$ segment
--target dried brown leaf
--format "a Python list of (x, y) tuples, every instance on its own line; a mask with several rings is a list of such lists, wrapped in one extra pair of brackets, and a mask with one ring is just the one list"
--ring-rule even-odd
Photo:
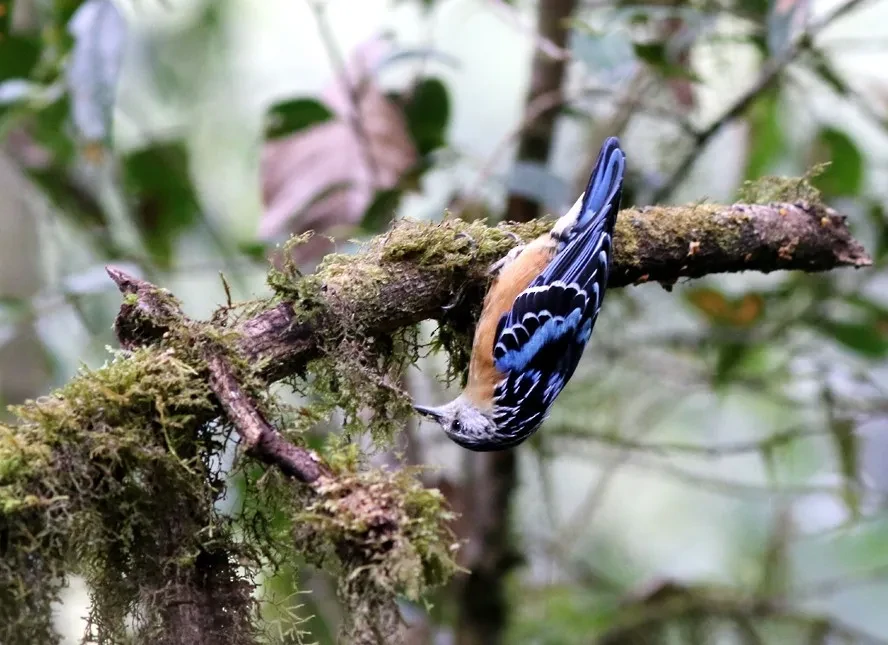
[[(289, 137), (267, 142), (263, 150), (262, 182), (265, 211), (259, 227), (259, 237), (267, 239), (286, 233), (299, 233), (310, 230), (336, 237), (347, 234), (360, 220), (378, 191), (395, 188), (405, 173), (417, 163), (418, 155), (409, 133), (404, 115), (399, 106), (387, 98), (372, 77), (371, 71), (388, 51), (389, 44), (380, 38), (375, 38), (358, 47), (344, 71), (348, 81), (339, 76), (324, 92), (321, 99), (336, 115), (335, 119), (302, 130)], [(313, 244), (300, 246), (298, 250), (303, 258), (321, 253), (331, 244), (323, 238), (315, 236)]]

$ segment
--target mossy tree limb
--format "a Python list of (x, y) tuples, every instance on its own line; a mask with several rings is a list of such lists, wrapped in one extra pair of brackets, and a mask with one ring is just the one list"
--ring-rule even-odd
[[(209, 422), (218, 417), (242, 432), (254, 455), (310, 485), (312, 496), (294, 496), (300, 529), (327, 543), (347, 571), (361, 571), (342, 592), (360, 607), (378, 607), (374, 590), (385, 588), (416, 597), (429, 584), (449, 576), (449, 541), (437, 530), (446, 515), (438, 495), (420, 488), (410, 474), (356, 470), (340, 462), (318, 467), (322, 477), (305, 470), (307, 462), (288, 471), (283, 460), (262, 453), (262, 437), (276, 431), (264, 415), (264, 388), (269, 382), (307, 371), (317, 378), (319, 361), (343, 361), (343, 347), (362, 349), (360, 369), (374, 376), (373, 352), (384, 352), (400, 329), (436, 316), (468, 343), (472, 319), (488, 279), (487, 267), (513, 246), (508, 230), (527, 240), (547, 230), (551, 223), (541, 221), (493, 227), (451, 219), (439, 225), (403, 221), (353, 256), (328, 256), (316, 274), (301, 277), (292, 267), (268, 276), (277, 294), (256, 314), (232, 321), (226, 306), (208, 323), (185, 318), (172, 294), (112, 269), (110, 273), (126, 296), (115, 326), (123, 346), (131, 351), (98, 370), (84, 372), (54, 394), (18, 408), (19, 425), (0, 427), (0, 599), (22, 626), (23, 611), (33, 616), (31, 634), (46, 628), (57, 577), (71, 570), (72, 556), (98, 593), (97, 627), (110, 637), (134, 609), (145, 611), (144, 636), (164, 643), (187, 631), (183, 621), (205, 634), (238, 634), (233, 643), (248, 643), (254, 637), (248, 588), (233, 576), (234, 557), (252, 560), (211, 507), (221, 488), (208, 458), (220, 448)], [(819, 205), (780, 203), (763, 206), (698, 206), (622, 211), (616, 238), (617, 257), (610, 287), (622, 286), (647, 279), (671, 283), (680, 277), (725, 271), (795, 269), (815, 272), (870, 263), (838, 214)], [(391, 408), (387, 422), (394, 427), (403, 413), (396, 397), (368, 398)], [(46, 589), (21, 594), (24, 569), (47, 584)], [(284, 451), (314, 461), (316, 457), (292, 442)], [(228, 603), (223, 612), (232, 624), (213, 623), (212, 611)], [(194, 528), (192, 538), (166, 529), (175, 525)], [(378, 391), (387, 387), (381, 378), (364, 387)], [(345, 406), (352, 391), (345, 391), (336, 402)], [(445, 313), (444, 304), (462, 303)], [(18, 642), (1, 632), (3, 642)], [(451, 353), (467, 350), (452, 344)], [(166, 585), (172, 574), (178, 585)]]
[[(488, 265), (509, 250), (516, 243), (502, 231), (513, 231), (528, 241), (549, 227), (540, 221), (491, 227), (452, 219), (444, 224), (399, 223), (394, 230), (373, 240), (362, 253), (348, 257), (335, 256), (309, 278), (316, 286), (312, 308), (322, 314), (307, 318), (296, 302), (288, 300), (240, 325), (240, 349), (251, 361), (263, 364), (262, 373), (270, 379), (280, 378), (303, 368), (307, 360), (317, 355), (322, 329), (337, 329), (343, 325), (380, 335), (431, 317), (443, 317), (442, 307), (462, 296), (480, 298), (487, 279)], [(610, 289), (653, 280), (670, 286), (682, 277), (697, 277), (722, 272), (793, 270), (811, 272), (826, 271), (841, 267), (865, 267), (872, 263), (862, 246), (851, 236), (843, 216), (818, 203), (789, 203), (717, 205), (709, 204), (622, 210), (617, 223), (614, 266), (609, 282)], [(458, 233), (466, 233), (476, 241), (475, 247)]]
[[(207, 381), (222, 414), (241, 439), (245, 452), (302, 484), (306, 490), (294, 491), (293, 505), (302, 526), (294, 532), (294, 541), (308, 545), (301, 557), (322, 564), (325, 551), (332, 550), (349, 573), (342, 576), (341, 594), (349, 609), (344, 626), (347, 643), (394, 643), (401, 623), (394, 600), (393, 590), (417, 601), (426, 587), (448, 578), (452, 564), (448, 531), (442, 527), (449, 514), (441, 505), (443, 500), (437, 492), (424, 490), (411, 472), (353, 471), (349, 464), (327, 465), (317, 453), (287, 440), (269, 421), (263, 410), (263, 381), (255, 379), (253, 371), (230, 346), (224, 328), (187, 319), (170, 293), (112, 267), (107, 270), (126, 298), (114, 327), (124, 347), (145, 341), (145, 330), (153, 330), (180, 345), (185, 341), (193, 350), (190, 362), (200, 362), (194, 374)], [(316, 529), (317, 535), (305, 535), (305, 527)]]

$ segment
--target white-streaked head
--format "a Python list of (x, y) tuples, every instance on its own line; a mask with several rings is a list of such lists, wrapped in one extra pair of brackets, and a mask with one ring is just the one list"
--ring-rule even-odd
[(414, 409), (419, 413), (434, 420), (440, 425), (451, 440), (467, 449), (479, 451), (490, 450), (497, 444), (496, 436), (497, 432), (496, 424), (491, 418), (461, 395), (449, 403), (435, 407), (431, 407), (415, 405)]

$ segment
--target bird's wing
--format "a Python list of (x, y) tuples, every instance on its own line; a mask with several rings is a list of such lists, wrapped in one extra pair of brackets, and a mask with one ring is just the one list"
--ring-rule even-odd
[[(585, 205), (600, 207), (596, 212), (580, 212), (579, 220), (586, 226), (575, 234), (544, 270), (516, 299), (510, 310), (502, 316), (494, 336), (493, 355), (496, 369), (505, 375), (494, 391), (494, 416), (501, 433), (524, 437), (540, 425), (555, 399), (573, 374), (596, 322), (603, 299), (611, 264), (613, 231), (620, 198), (623, 172), (622, 153), (617, 147), (620, 163), (612, 164), (612, 156), (599, 156), (599, 165), (606, 163), (615, 171), (602, 173), (598, 166), (591, 177), (608, 185), (602, 187), (590, 181)], [(601, 204), (596, 196), (607, 194), (609, 200)]]

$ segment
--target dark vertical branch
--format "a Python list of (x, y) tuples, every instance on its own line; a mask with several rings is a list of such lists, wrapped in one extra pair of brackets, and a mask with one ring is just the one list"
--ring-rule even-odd
[(510, 543), (510, 506), (517, 481), (516, 450), (467, 455), (470, 466), (470, 479), (465, 490), (470, 492), (472, 502), (465, 506), (469, 520), (469, 544), (467, 548), (467, 565), (471, 573), (463, 582), (459, 596), (459, 623), (457, 637), (457, 645), (494, 645), (502, 642), (503, 633), (508, 623), (508, 603), (506, 595), (506, 577), (519, 560), (519, 556)]
[[(469, 455), (471, 478), (467, 489), (473, 491), (473, 503), (469, 506), (471, 515), (467, 566), (471, 573), (465, 580), (459, 595), (459, 622), (457, 634), (457, 645), (494, 645), (501, 642), (509, 619), (506, 592), (506, 577), (519, 559), (510, 542), (510, 510), (512, 497), (517, 481), (516, 451), (496, 452)], [(559, 101), (530, 122), (519, 140), (517, 161), (548, 162)], [(566, 69), (566, 58), (555, 58), (537, 48), (532, 65), (530, 86), (525, 106), (526, 111), (540, 96), (562, 93)], [(538, 30), (540, 37), (564, 49), (569, 33), (566, 25), (577, 5), (576, 0), (540, 0), (538, 12)], [(510, 195), (505, 220), (526, 222), (540, 216), (540, 204), (519, 195)]]
[[(529, 123), (519, 141), (516, 160), (546, 163), (549, 157), (556, 117), (562, 104), (561, 100), (552, 100), (552, 106), (542, 112)], [(537, 48), (532, 63), (530, 86), (525, 105), (525, 111), (542, 95), (555, 96), (562, 94), (567, 61), (564, 57), (553, 58), (551, 54)], [(541, 0), (538, 9), (538, 29), (540, 37), (562, 49), (566, 46), (569, 32), (565, 24), (573, 14), (577, 4), (576, 0)], [(540, 204), (532, 199), (517, 195), (510, 195), (506, 214), (508, 220), (526, 222), (540, 216)]]

